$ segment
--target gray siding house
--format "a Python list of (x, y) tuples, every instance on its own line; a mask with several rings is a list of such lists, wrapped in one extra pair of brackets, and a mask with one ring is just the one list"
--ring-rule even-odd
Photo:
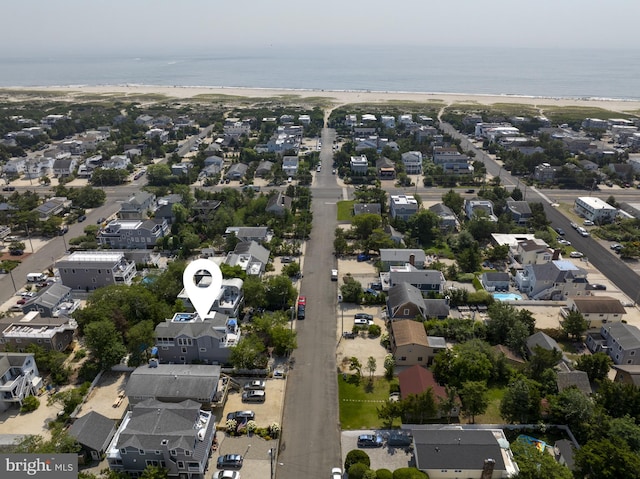
[(393, 320), (402, 319), (414, 319), (419, 316), (427, 317), (425, 302), (419, 289), (406, 283), (402, 283), (392, 287), (389, 291), (387, 301), (387, 313), (389, 318)]
[(141, 191), (127, 201), (122, 203), (118, 216), (120, 219), (129, 220), (144, 220), (148, 219), (148, 212), (155, 210), (156, 200), (156, 195), (143, 191)]
[(33, 355), (26, 353), (12, 353), (6, 352), (0, 354), (0, 413), (14, 406), (20, 407), (25, 398), (31, 395), (36, 395), (42, 386), (42, 381)]
[(113, 438), (116, 430), (115, 425), (115, 421), (104, 416), (94, 411), (90, 412), (76, 419), (68, 431), (69, 435), (75, 439), (80, 445), (82, 449), (83, 456), (92, 458), (92, 460), (99, 461), (103, 459), (109, 444)]
[(230, 319), (224, 314), (215, 313), (202, 321), (196, 314), (188, 313), (177, 313), (173, 318), (157, 325), (155, 329), (156, 344), (158, 357), (161, 363), (190, 364), (196, 362), (208, 364), (226, 364), (231, 351), (231, 347), (237, 345), (240, 338), (240, 330), (235, 319)]
[(74, 253), (56, 263), (62, 283), (76, 291), (91, 291), (101, 287), (116, 284), (123, 284), (130, 285), (136, 273), (135, 262), (126, 260), (124, 253), (115, 251), (83, 251)]
[(31, 298), (23, 305), (22, 310), (25, 314), (31, 311), (38, 311), (42, 317), (53, 317), (58, 316), (60, 312), (66, 312), (72, 309), (74, 304), (71, 294), (72, 289), (59, 283), (53, 283), (39, 291), (37, 295)]
[(208, 409), (213, 401), (217, 391), (218, 382), (220, 378), (220, 367), (215, 365), (167, 364), (158, 364), (152, 359), (148, 365), (138, 367), (132, 372), (126, 385), (125, 392), (130, 404), (134, 405), (149, 399), (154, 399), (168, 403), (177, 403), (187, 400), (197, 401), (203, 407)]
[(65, 316), (56, 318), (48, 317), (41, 317), (37, 311), (31, 311), (22, 318), (18, 319), (7, 317), (0, 319), (0, 350), (4, 351), (8, 349), (13, 351), (24, 352), (31, 343), (41, 347), (45, 350), (64, 351), (74, 339), (77, 328), (76, 320)]
[(380, 249), (381, 271), (389, 271), (391, 266), (402, 266), (408, 263), (419, 269), (424, 267), (426, 260), (426, 255), (423, 249)]
[(215, 432), (215, 418), (211, 412), (201, 410), (200, 404), (190, 399), (179, 403), (165, 403), (150, 399), (134, 406), (124, 417), (107, 451), (108, 466), (111, 470), (127, 473), (133, 477), (138, 477), (148, 465), (159, 466), (168, 470), (168, 477), (178, 479), (204, 479), (211, 476), (211, 472), (206, 472), (207, 465)]
[(98, 240), (100, 244), (109, 246), (115, 249), (146, 249), (155, 247), (158, 239), (164, 237), (169, 231), (168, 222), (164, 219), (156, 220), (118, 220), (112, 221), (103, 229), (98, 232)]

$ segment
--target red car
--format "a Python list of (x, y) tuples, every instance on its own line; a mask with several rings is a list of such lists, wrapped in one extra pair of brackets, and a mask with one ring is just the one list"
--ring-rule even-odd
[(299, 296), (298, 301), (298, 306), (302, 305), (306, 305), (306, 297), (304, 296)]
[(23, 298), (19, 299), (21, 300), (18, 300), (16, 304), (20, 305), (24, 305), (26, 303), (27, 299)]

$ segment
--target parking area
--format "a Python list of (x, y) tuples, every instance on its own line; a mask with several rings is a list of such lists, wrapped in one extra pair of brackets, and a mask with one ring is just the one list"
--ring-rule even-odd
[[(259, 427), (266, 427), (275, 422), (281, 425), (282, 419), (282, 409), (284, 402), (284, 395), (286, 387), (286, 379), (267, 379), (265, 391), (266, 393), (266, 399), (264, 403), (246, 403), (242, 402), (242, 392), (234, 391), (230, 391), (228, 395), (227, 400), (222, 411), (218, 409), (214, 411), (219, 424), (224, 425), (226, 421), (227, 414), (234, 411), (245, 410), (251, 410), (255, 412), (255, 420)], [(244, 383), (256, 378), (234, 378), (242, 387)]]
[[(374, 470), (384, 468), (393, 471), (400, 468), (414, 466), (415, 462), (413, 453), (408, 447), (390, 447), (385, 443), (382, 447), (374, 447), (361, 449), (369, 455), (371, 462), (370, 468)], [(344, 431), (341, 435), (342, 464), (331, 467), (343, 467), (346, 456), (352, 449), (358, 449), (357, 444), (357, 437), (362, 434), (379, 434), (386, 438), (391, 431), (383, 430), (361, 430), (357, 431)]]

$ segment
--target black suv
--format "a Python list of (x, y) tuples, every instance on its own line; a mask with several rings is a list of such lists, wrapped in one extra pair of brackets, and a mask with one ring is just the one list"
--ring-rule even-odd
[(246, 411), (237, 411), (228, 413), (227, 417), (227, 421), (232, 419), (238, 421), (254, 420), (255, 418), (255, 414), (254, 412), (249, 410), (244, 410)]
[(305, 305), (301, 304), (299, 304), (297, 310), (297, 318), (300, 320), (304, 320), (305, 318)]
[(217, 469), (234, 468), (241, 468), (243, 464), (243, 457), (238, 454), (228, 454), (218, 457), (217, 462)]
[(366, 434), (358, 436), (357, 443), (358, 448), (372, 447), (382, 447), (384, 442), (384, 438), (380, 435)]
[(363, 313), (358, 313), (354, 315), (354, 319), (363, 319), (371, 321), (373, 320), (373, 316), (369, 314)]

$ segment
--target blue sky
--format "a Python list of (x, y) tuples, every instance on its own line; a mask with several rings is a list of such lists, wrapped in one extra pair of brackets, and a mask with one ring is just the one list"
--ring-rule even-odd
[(356, 45), (397, 44), (475, 46), (481, 55), (482, 49), (494, 46), (596, 48), (640, 48), (637, 38), (637, 23), (640, 16), (640, 0), (538, 0), (534, 1), (502, 0), (411, 0), (331, 0), (286, 2), (272, 0), (2, 0), (3, 25), (0, 31), (0, 41), (5, 51), (28, 54), (36, 52), (98, 52), (201, 51), (211, 49), (273, 45)]

